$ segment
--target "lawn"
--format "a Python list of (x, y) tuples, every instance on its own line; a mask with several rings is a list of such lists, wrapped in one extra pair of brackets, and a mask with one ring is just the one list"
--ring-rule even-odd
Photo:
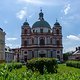
[(0, 80), (80, 80), (80, 69), (75, 68), (71, 67), (68, 67), (64, 64), (59, 64), (58, 67), (58, 72), (53, 74), (50, 74), (46, 73), (43, 75), (41, 75), (37, 72), (33, 73), (31, 70), (27, 70), (25, 66), (21, 67), (23, 68), (18, 69), (14, 69), (10, 72), (9, 73), (9, 74), (6, 79), (2, 77), (1, 76)]

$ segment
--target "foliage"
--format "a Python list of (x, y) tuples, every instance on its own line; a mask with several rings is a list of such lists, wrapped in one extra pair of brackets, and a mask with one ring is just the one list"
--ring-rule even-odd
[(66, 65), (71, 67), (80, 68), (80, 61), (68, 61), (67, 60)]
[(66, 61), (69, 59), (67, 58), (73, 54), (69, 52), (65, 53), (63, 55), (63, 60)]
[(52, 58), (35, 58), (33, 59), (28, 61), (27, 65), (26, 65), (28, 69), (31, 69), (33, 71), (39, 71), (42, 75), (46, 69), (48, 73), (58, 72), (57, 71), (57, 63), (56, 59)]
[(22, 68), (22, 64), (20, 63), (8, 63), (6, 64), (0, 64), (0, 80), (6, 80), (8, 78), (9, 74), (9, 71), (10, 73), (13, 69), (17, 69)]
[(76, 68), (71, 67), (73, 68), (67, 66), (64, 64), (59, 64), (58, 67), (58, 72), (56, 73), (51, 74), (47, 73), (46, 73), (42, 75), (40, 73), (36, 72), (34, 72), (31, 70), (26, 69), (26, 68), (24, 65), (22, 68), (18, 69), (14, 69), (10, 72), (8, 72), (8, 76), (6, 73), (6, 77), (4, 74), (7, 72), (3, 73), (2, 77), (1, 75), (0, 78), (0, 80), (80, 80), (80, 69)]
[(0, 64), (0, 69), (11, 71), (13, 70), (11, 69), (18, 69), (22, 67), (22, 64), (20, 63), (9, 63), (5, 64)]

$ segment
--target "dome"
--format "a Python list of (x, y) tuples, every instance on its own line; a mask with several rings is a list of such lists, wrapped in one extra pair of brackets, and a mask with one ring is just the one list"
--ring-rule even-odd
[(48, 22), (44, 20), (40, 20), (40, 21), (35, 22), (32, 27), (33, 28), (42, 27), (51, 28)]
[(53, 25), (59, 25), (59, 26), (61, 25), (57, 22)]
[(29, 22), (28, 24), (27, 19), (23, 24), (22, 28), (29, 27)]
[(48, 22), (44, 20), (44, 15), (42, 11), (42, 8), (41, 11), (39, 14), (39, 21), (35, 22), (32, 27), (33, 28), (42, 27), (51, 28)]
[(56, 21), (54, 25), (56, 26), (60, 26), (60, 24), (56, 18)]
[(29, 25), (29, 23), (28, 22), (24, 22), (23, 25)]

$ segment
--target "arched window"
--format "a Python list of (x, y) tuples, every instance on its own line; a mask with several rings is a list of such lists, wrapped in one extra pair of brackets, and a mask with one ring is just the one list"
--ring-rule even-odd
[(32, 51), (32, 59), (34, 56), (34, 51)]
[(35, 31), (36, 30), (33, 30), (33, 34)]
[(32, 44), (34, 44), (34, 39), (32, 37)]
[(27, 41), (25, 39), (24, 44), (24, 46), (27, 46)]
[(26, 50), (24, 53), (25, 54), (27, 54)]
[(27, 62), (27, 56), (24, 56), (24, 61)]
[(43, 29), (40, 29), (40, 33), (43, 33)]
[(50, 33), (50, 30), (48, 30), (48, 33)]
[(50, 44), (52, 44), (52, 37), (50, 40)]
[(59, 34), (59, 30), (57, 28), (56, 33)]
[(45, 45), (45, 40), (44, 39), (40, 39), (40, 45)]
[(58, 39), (56, 42), (57, 45), (60, 45), (60, 41)]
[(27, 34), (27, 30), (25, 28), (24, 33), (25, 34)]
[(57, 55), (57, 59), (60, 60), (60, 55)]
[(57, 51), (58, 55), (60, 52), (61, 51)]

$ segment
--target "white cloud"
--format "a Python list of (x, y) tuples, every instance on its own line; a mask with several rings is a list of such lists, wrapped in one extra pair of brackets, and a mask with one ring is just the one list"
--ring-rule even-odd
[(5, 45), (7, 46), (12, 47), (12, 44), (8, 43), (8, 44)]
[(67, 38), (69, 38), (67, 39), (79, 41), (80, 40), (80, 36), (78, 35), (79, 36), (72, 35), (67, 36)]
[[(59, 0), (58, 2), (57, 0), (18, 0), (18, 2), (20, 2), (20, 3), (27, 3), (27, 4), (29, 3), (29, 4), (34, 4), (35, 6), (37, 5), (38, 6), (40, 5), (41, 6), (41, 5), (46, 5), (46, 6), (56, 6), (56, 5), (62, 5), (65, 4), (65, 1)], [(35, 4), (37, 4), (35, 5)]]
[(19, 1), (28, 3), (37, 4), (43, 4), (43, 1), (39, 0), (19, 0)]
[(73, 51), (75, 50), (75, 46), (73, 47), (69, 47), (64, 50), (64, 53), (68, 52)]
[(17, 44), (6, 43), (6, 46), (9, 46), (11, 48), (19, 48), (21, 46)]
[(71, 8), (70, 5), (70, 4), (67, 4), (66, 6), (65, 4), (64, 13), (66, 16)]
[(7, 41), (12, 41), (17, 40), (17, 38), (6, 38)]
[(21, 10), (17, 13), (16, 12), (17, 19), (18, 17), (21, 21), (27, 14), (26, 8), (25, 8)]

